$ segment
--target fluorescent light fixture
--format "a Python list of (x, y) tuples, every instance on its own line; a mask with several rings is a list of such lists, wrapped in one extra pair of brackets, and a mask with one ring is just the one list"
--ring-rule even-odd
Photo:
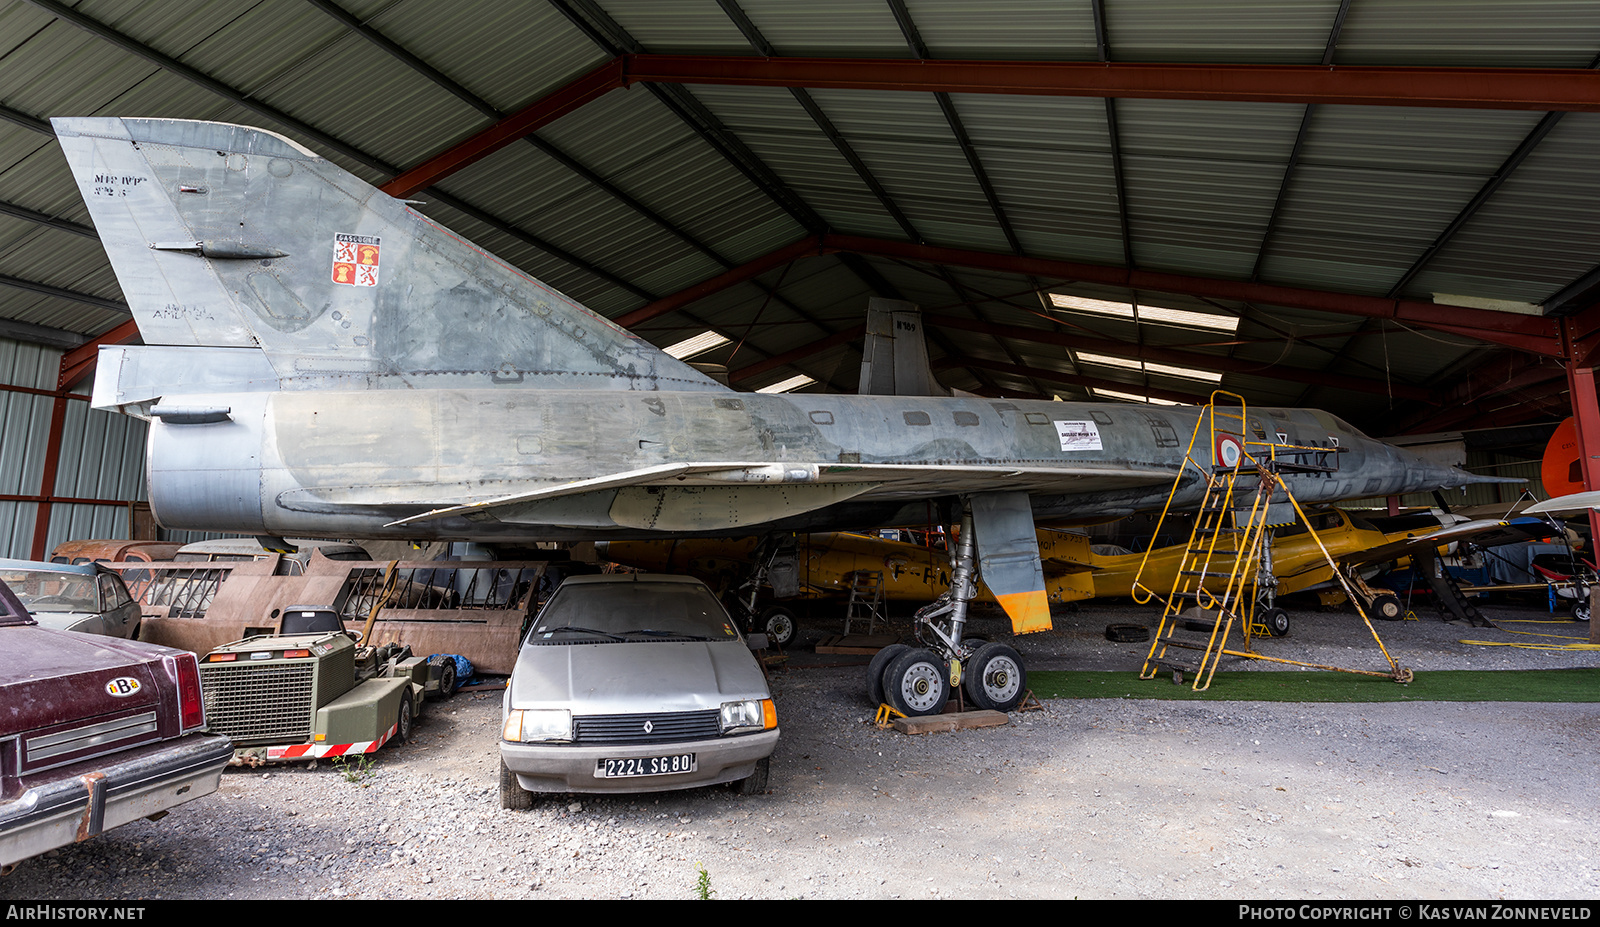
[(728, 343), (731, 339), (710, 330), (698, 335), (674, 344), (663, 349), (665, 353), (681, 360), (703, 353), (724, 344)]
[(1097, 398), (1106, 398), (1161, 405), (1183, 405), (1183, 403), (1141, 395), (1096, 387), (1091, 390)]
[(789, 392), (816, 382), (813, 378), (803, 374), (800, 374), (756, 390), (759, 393), (775, 394)]
[(1085, 312), (1111, 317), (1186, 328), (1204, 328), (1232, 333), (1236, 331), (1239, 323), (1238, 317), (1195, 312), (1140, 304), (1136, 309), (1133, 304), (1093, 299), (1065, 294), (1050, 293), (1051, 303), (1059, 308)]
[(1221, 373), (1174, 366), (1106, 355), (1077, 351), (1076, 358), (1082, 363), (1109, 366), (1202, 381), (1212, 383), (1219, 383), (1222, 377)]

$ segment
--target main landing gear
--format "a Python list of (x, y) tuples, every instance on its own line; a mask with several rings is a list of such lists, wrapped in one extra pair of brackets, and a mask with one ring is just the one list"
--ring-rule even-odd
[(1019, 654), (1012, 647), (975, 638), (963, 638), (967, 609), (975, 588), (975, 536), (971, 506), (964, 506), (959, 536), (952, 552), (952, 577), (949, 591), (916, 613), (912, 627), (920, 647), (896, 644), (881, 650), (867, 666), (867, 694), (873, 705), (884, 704), (909, 717), (941, 714), (955, 686), (963, 686), (968, 701), (977, 708), (1009, 712), (1020, 704), (1027, 694), (1026, 672)]

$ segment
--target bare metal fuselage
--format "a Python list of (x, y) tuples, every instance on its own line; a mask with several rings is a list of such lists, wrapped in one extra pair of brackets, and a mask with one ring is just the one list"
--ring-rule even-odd
[[(695, 504), (712, 511), (705, 528), (652, 522), (649, 509), (662, 487), (641, 486), (597, 491), (508, 510), (392, 525), (396, 520), (466, 500), (481, 500), (684, 460), (823, 466), (837, 474), (856, 465), (895, 464), (927, 471), (927, 479), (859, 482), (827, 505), (803, 493), (829, 490), (802, 470), (787, 488), (798, 500), (792, 509), (770, 509), (764, 527), (794, 530), (928, 522), (930, 502), (954, 497), (962, 485), (1029, 490), (1037, 519), (1110, 517), (1162, 506), (1202, 410), (1101, 404), (908, 397), (502, 389), (473, 389), (261, 392), (167, 397), (167, 403), (229, 409), (229, 420), (210, 424), (151, 423), (150, 502), (163, 523), (191, 528), (312, 536), (562, 539), (728, 533), (715, 521), (717, 505), (741, 505), (740, 488), (700, 480)], [(1453, 473), (1360, 434), (1330, 415), (1309, 410), (1260, 409), (1249, 412), (1251, 423), (1296, 445), (1335, 448), (1336, 471), (1287, 476), (1303, 503), (1417, 491), (1451, 483)], [(1093, 423), (1100, 447), (1063, 449), (1060, 423)], [(1062, 469), (1054, 491), (1040, 491), (1038, 472)], [(1203, 488), (1193, 479), (1176, 501), (1192, 505)], [(1193, 453), (1209, 463), (1208, 430), (1203, 429)], [(1008, 477), (1007, 468), (1026, 468), (1030, 474)]]

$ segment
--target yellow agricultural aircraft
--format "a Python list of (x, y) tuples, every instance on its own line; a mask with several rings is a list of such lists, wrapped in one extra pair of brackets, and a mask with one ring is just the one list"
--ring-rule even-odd
[[(839, 532), (796, 535), (768, 561), (773, 596), (754, 624), (782, 646), (795, 637), (795, 604), (847, 598), (857, 573), (880, 573), (884, 601), (929, 603), (949, 589), (950, 559), (943, 535), (899, 530), (891, 537)], [(1381, 567), (1425, 548), (1449, 554), (1447, 545), (1506, 527), (1505, 520), (1481, 520), (1423, 530), (1416, 528), (1386, 533), (1361, 516), (1336, 508), (1310, 512), (1311, 531), (1301, 521), (1276, 529), (1271, 554), (1275, 596), (1315, 589), (1334, 580), (1330, 559), (1342, 568), (1371, 575)], [(1186, 545), (1159, 548), (1146, 555), (1107, 545), (1092, 545), (1088, 536), (1040, 528), (1037, 536), (1048, 601), (1059, 604), (1089, 599), (1129, 597), (1143, 562), (1149, 588), (1172, 588)], [(750, 538), (617, 541), (597, 545), (600, 555), (613, 562), (654, 572), (685, 573), (702, 579), (714, 588), (730, 593), (749, 577), (763, 539)], [(1365, 604), (1371, 615), (1392, 621), (1404, 611), (1397, 595), (1379, 588)], [(980, 581), (977, 600), (994, 603), (994, 597)], [(1232, 562), (1218, 562), (1215, 569), (1226, 573)]]

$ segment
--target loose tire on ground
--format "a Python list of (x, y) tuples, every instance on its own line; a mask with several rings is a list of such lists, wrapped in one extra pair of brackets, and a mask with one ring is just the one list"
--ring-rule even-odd
[(896, 643), (884, 648), (874, 655), (867, 669), (867, 694), (871, 704), (874, 709), (885, 702), (884, 674), (890, 662), (901, 653), (909, 649), (908, 645)]
[(793, 610), (785, 606), (772, 606), (761, 615), (760, 628), (769, 637), (769, 642), (780, 648), (787, 648), (797, 636), (797, 616)]
[(515, 775), (501, 759), (499, 767), (499, 798), (502, 809), (521, 811), (531, 810), (534, 803), (534, 794), (520, 786)]
[(766, 791), (770, 770), (770, 757), (760, 759), (756, 764), (754, 772), (749, 776), (735, 783), (737, 793), (741, 795), (757, 795)]
[(964, 684), (967, 695), (974, 707), (981, 709), (1009, 712), (1021, 703), (1026, 694), (1026, 672), (1019, 654), (1006, 644), (989, 643), (978, 649), (969, 662)]
[(906, 650), (893, 659), (884, 672), (883, 683), (887, 703), (896, 710), (909, 717), (936, 715), (942, 712), (950, 695), (947, 664), (931, 650), (918, 648)]
[(1105, 637), (1109, 640), (1115, 642), (1142, 642), (1148, 640), (1150, 633), (1149, 628), (1143, 625), (1129, 624), (1111, 624), (1106, 626)]

